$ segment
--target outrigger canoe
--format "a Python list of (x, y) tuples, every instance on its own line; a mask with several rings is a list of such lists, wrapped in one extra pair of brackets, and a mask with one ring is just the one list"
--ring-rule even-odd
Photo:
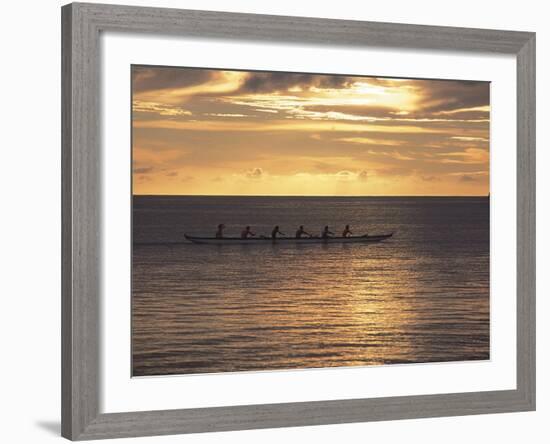
[(251, 244), (255, 245), (260, 244), (311, 244), (344, 243), (376, 243), (392, 237), (393, 233), (388, 234), (355, 236), (345, 237), (330, 237), (326, 238), (316, 237), (304, 237), (300, 238), (290, 237), (278, 237), (274, 239), (264, 236), (248, 238), (227, 237), (221, 238), (192, 236), (185, 234), (185, 239), (196, 244), (219, 244), (217, 245), (228, 244), (232, 245), (241, 244)]

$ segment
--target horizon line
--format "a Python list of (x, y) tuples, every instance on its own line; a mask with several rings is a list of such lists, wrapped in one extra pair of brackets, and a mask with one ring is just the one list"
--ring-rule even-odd
[(302, 197), (306, 198), (310, 197), (313, 198), (320, 197), (343, 198), (375, 197), (453, 197), (489, 197), (490, 193), (479, 195), (291, 195), (293, 194), (285, 195), (281, 195), (259, 194), (255, 195), (243, 194), (132, 194), (132, 197), (141, 197), (145, 196), (158, 197), (162, 196), (173, 197)]

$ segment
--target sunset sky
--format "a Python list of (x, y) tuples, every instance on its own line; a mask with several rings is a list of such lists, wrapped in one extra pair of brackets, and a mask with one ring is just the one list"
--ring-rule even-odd
[(133, 194), (213, 195), (486, 195), (489, 191), (489, 82), (419, 80), (266, 72), (255, 72), (133, 66), (132, 71), (133, 105)]

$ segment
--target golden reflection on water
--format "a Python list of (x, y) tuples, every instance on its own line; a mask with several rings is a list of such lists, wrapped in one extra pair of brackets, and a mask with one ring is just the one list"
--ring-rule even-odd
[[(389, 230), (399, 232), (392, 240), (378, 244), (276, 245), (254, 246), (250, 245), (134, 244), (132, 276), (132, 328), (133, 372), (134, 376), (268, 370), (472, 360), (489, 359), (489, 274), (488, 205), (486, 200), (394, 200), (337, 200), (326, 207), (311, 199), (295, 202), (291, 213), (287, 200), (266, 199), (252, 200), (250, 212), (236, 213), (247, 201), (223, 207), (234, 218), (266, 220), (265, 228), (277, 210), (277, 220), (289, 219), (288, 226), (302, 220), (312, 227), (318, 219), (350, 221), (358, 232)], [(190, 213), (199, 228), (211, 219), (202, 200), (188, 205), (170, 201), (164, 213), (152, 205), (144, 209), (149, 225), (142, 221), (144, 238), (178, 236), (179, 223)], [(211, 203), (217, 215), (225, 201), (220, 198)], [(388, 227), (388, 220), (399, 221)]]
[[(220, 272), (233, 285), (225, 286), (212, 276), (201, 275), (200, 265), (193, 270), (200, 275), (194, 287), (182, 278), (186, 273), (178, 264), (178, 248), (167, 248), (158, 266), (157, 285), (162, 282), (162, 294), (153, 288), (134, 297), (134, 357), (147, 356), (139, 368), (146, 375), (149, 363), (166, 373), (205, 372), (346, 366), (488, 358), (488, 297), (449, 294), (433, 269), (433, 264), (422, 266), (404, 255), (396, 255), (391, 243), (374, 246), (324, 246), (306, 251), (302, 248), (274, 246), (263, 251), (245, 246), (235, 250), (215, 248), (211, 253), (219, 256), (220, 270), (209, 263), (207, 269), (215, 276)], [(231, 259), (237, 253), (244, 262)], [(150, 287), (154, 280), (138, 285)]]

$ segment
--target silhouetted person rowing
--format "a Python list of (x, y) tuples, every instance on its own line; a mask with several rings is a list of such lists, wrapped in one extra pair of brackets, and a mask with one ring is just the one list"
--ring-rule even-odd
[(272, 239), (275, 239), (277, 236), (277, 234), (284, 236), (284, 232), (283, 234), (279, 229), (279, 227), (278, 225), (274, 227), (271, 234)]
[(313, 236), (304, 230), (303, 224), (302, 226), (301, 224), (296, 232), (295, 237), (298, 239), (305, 235), (311, 237)]
[(348, 237), (353, 234), (351, 230), (349, 225), (346, 225), (344, 230), (342, 234), (342, 237)]
[(329, 226), (325, 226), (321, 234), (321, 237), (325, 239), (330, 237), (334, 235), (334, 233), (329, 230)]
[(241, 237), (242, 239), (246, 239), (252, 236), (255, 236), (255, 233), (251, 232), (251, 230), (250, 226), (246, 226), (246, 227), (241, 233)]
[(225, 225), (224, 224), (220, 224), (217, 226), (217, 230), (215, 236), (217, 238), (223, 238), (223, 230), (225, 227)]

